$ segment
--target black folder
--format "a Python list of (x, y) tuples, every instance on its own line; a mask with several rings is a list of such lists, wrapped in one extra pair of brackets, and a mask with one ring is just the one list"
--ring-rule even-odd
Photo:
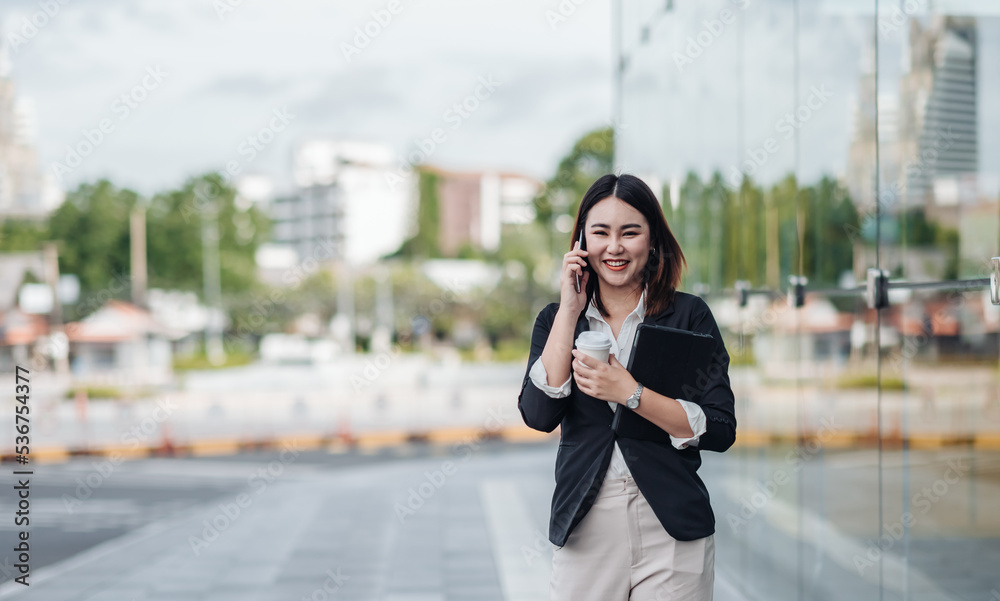
[[(652, 324), (640, 323), (637, 329), (627, 368), (634, 378), (645, 387), (668, 397), (699, 403), (711, 364), (716, 343), (712, 335)], [(671, 444), (669, 433), (620, 403), (616, 410), (611, 427), (619, 436)]]

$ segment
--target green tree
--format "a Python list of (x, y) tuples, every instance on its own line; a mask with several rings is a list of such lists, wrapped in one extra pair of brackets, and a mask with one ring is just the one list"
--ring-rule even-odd
[(117, 297), (126, 298), (130, 293), (130, 288), (116, 284), (116, 279), (126, 277), (129, 272), (129, 231), (131, 210), (140, 200), (139, 195), (130, 190), (117, 188), (109, 181), (103, 179), (93, 184), (82, 184), (75, 190), (67, 194), (66, 201), (54, 211), (49, 220), (49, 238), (59, 241), (59, 253), (60, 273), (77, 274), (81, 285), (81, 298), (102, 290), (114, 290)]
[(417, 169), (418, 179), (418, 194), (417, 231), (401, 245), (397, 251), (384, 257), (389, 258), (407, 257), (412, 258), (437, 258), (442, 256), (439, 243), (440, 229), (440, 203), (438, 186), (440, 182), (440, 175), (426, 167), (421, 167)]
[(844, 236), (845, 228), (856, 228), (858, 224), (858, 214), (845, 189), (831, 178), (824, 176), (818, 183), (803, 190), (806, 208), (805, 221), (807, 225), (804, 233), (803, 258), (804, 271), (812, 286), (837, 286), (841, 273), (853, 269), (853, 241), (848, 237)]
[(181, 188), (160, 193), (153, 198), (147, 212), (147, 251), (149, 280), (150, 286), (191, 290), (201, 293), (203, 289), (202, 219), (211, 215), (211, 211), (217, 211), (221, 273), (221, 284), (224, 296), (231, 296), (250, 291), (256, 279), (255, 253), (260, 242), (268, 236), (270, 226), (267, 218), (255, 207), (243, 208), (236, 205), (236, 191), (217, 174), (207, 174), (189, 179)]
[(764, 286), (766, 282), (766, 205), (763, 190), (748, 177), (744, 176), (734, 208), (738, 215), (739, 247), (739, 255), (741, 264), (740, 279), (748, 281), (752, 286), (759, 287)]
[(700, 243), (699, 218), (704, 191), (704, 185), (699, 177), (695, 172), (691, 171), (687, 175), (679, 191), (679, 201), (678, 206), (674, 213), (675, 225), (672, 230), (680, 245), (685, 255), (688, 267), (687, 275), (690, 282), (703, 282), (705, 277), (704, 265)]
[(542, 191), (534, 200), (536, 215), (536, 221), (549, 231), (555, 241), (556, 235), (552, 227), (553, 219), (561, 214), (575, 216), (583, 196), (597, 178), (613, 171), (614, 143), (614, 128), (606, 127), (588, 132), (575, 142), (570, 151), (560, 162), (554, 175), (546, 182)]
[(41, 246), (47, 235), (47, 223), (32, 220), (16, 219), (4, 219), (0, 225), (0, 252), (12, 252), (37, 251)]

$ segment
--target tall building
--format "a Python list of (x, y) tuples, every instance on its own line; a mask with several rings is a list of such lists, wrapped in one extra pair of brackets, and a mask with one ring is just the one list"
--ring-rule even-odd
[(32, 143), (34, 127), (30, 106), (25, 100), (17, 97), (14, 84), (11, 78), (11, 64), (6, 41), (1, 41), (0, 46), (0, 216), (39, 218), (61, 201), (61, 195), (46, 183), (39, 170), (36, 151)]
[(958, 203), (975, 199), (978, 164), (977, 82), (976, 77), (977, 49), (977, 30), (975, 17), (939, 16), (934, 17), (926, 28), (916, 19), (911, 20), (905, 73), (900, 82), (899, 149), (902, 167), (900, 178), (910, 204), (924, 204), (929, 215), (953, 222)]
[(524, 224), (532, 222), (535, 216), (532, 201), (541, 188), (541, 183), (531, 178), (517, 174), (488, 171), (482, 172), (456, 172), (435, 168), (439, 181), (438, 187), (440, 223), (439, 243), (442, 253), (447, 256), (455, 256), (464, 244), (486, 251), (494, 251), (499, 248), (502, 226), (506, 224)]
[[(901, 204), (900, 189), (893, 185), (899, 178), (899, 99), (895, 93), (880, 90), (876, 99), (874, 46), (869, 46), (863, 56), (856, 92), (852, 104), (850, 129), (851, 134), (846, 175), (844, 183), (856, 205), (862, 207), (874, 207), (876, 184), (876, 163), (879, 167), (878, 172), (882, 185), (879, 189), (883, 210), (892, 211)], [(878, 137), (879, 162), (876, 162), (876, 107), (878, 119)]]
[(275, 198), (270, 205), (270, 216), (274, 222), (273, 243), (294, 249), (298, 263), (311, 256), (317, 259), (341, 259), (345, 257), (344, 207), (342, 189), (335, 184), (317, 184), (298, 189), (293, 195)]
[(398, 169), (394, 153), (386, 146), (364, 142), (321, 139), (298, 144), (294, 152), (293, 163), (295, 190), (291, 195), (275, 199), (271, 204), (271, 212), (275, 225), (275, 243), (295, 249), (300, 261), (310, 258), (333, 259), (357, 266), (369, 264), (399, 248), (405, 238), (416, 204), (416, 181), (414, 172), (404, 173)]

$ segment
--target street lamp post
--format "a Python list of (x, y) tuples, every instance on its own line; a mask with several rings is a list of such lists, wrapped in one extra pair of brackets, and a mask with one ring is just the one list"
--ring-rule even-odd
[(221, 304), (221, 268), (219, 256), (219, 233), (217, 195), (210, 198), (201, 198), (202, 205), (200, 213), (202, 218), (203, 272), (203, 290), (208, 312), (208, 321), (205, 332), (206, 355), (211, 365), (221, 365), (227, 360), (222, 341)]

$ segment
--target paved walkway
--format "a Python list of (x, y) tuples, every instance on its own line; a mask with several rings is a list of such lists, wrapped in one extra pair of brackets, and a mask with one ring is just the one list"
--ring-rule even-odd
[[(496, 454), (485, 451), (326, 471), (286, 469), (268, 486), (249, 485), (178, 517), (161, 520), (31, 575), (31, 589), (10, 582), (0, 588), (0, 599), (32, 600), (249, 601), (315, 599), (408, 601), (547, 600), (551, 547), (545, 535), (555, 449), (552, 445), (533, 445)], [(720, 581), (720, 600), (737, 598), (725, 595), (734, 588)], [(250, 471), (253, 465), (235, 464), (233, 470)]]
[[(206, 478), (227, 482), (210, 501), (150, 520), (144, 526), (66, 560), (32, 572), (30, 590), (11, 582), (0, 586), (0, 599), (152, 601), (354, 599), (385, 601), (547, 600), (551, 548), (546, 536), (555, 444), (518, 445), (492, 444), (460, 451), (441, 447), (438, 454), (348, 466), (312, 456), (257, 459), (242, 456), (225, 461), (186, 459), (131, 462), (114, 476), (113, 486), (136, 486), (143, 477), (168, 485), (163, 471), (207, 485)], [(887, 452), (885, 482), (878, 479), (876, 451), (864, 450), (808, 454), (793, 468), (785, 451), (705, 453), (701, 473), (710, 491), (717, 519), (716, 600), (874, 599), (882, 586), (885, 600), (940, 601), (987, 598), (1000, 587), (994, 568), (1000, 560), (1000, 539), (996, 539), (996, 495), (1000, 493), (1000, 454), (981, 453), (973, 464), (960, 448), (911, 453), (905, 473), (899, 474), (900, 454)], [(968, 470), (924, 511), (916, 498), (910, 508), (918, 518), (911, 532), (884, 550), (882, 563), (858, 566), (858, 558), (867, 558), (878, 535), (877, 491), (885, 486), (885, 524), (894, 524), (900, 513), (893, 501), (944, 483), (951, 465)], [(70, 465), (54, 467), (64, 483), (75, 481)], [(265, 469), (271, 477), (247, 479)], [(0, 502), (2, 513), (11, 510), (10, 502)], [(777, 475), (795, 472), (790, 481)]]

